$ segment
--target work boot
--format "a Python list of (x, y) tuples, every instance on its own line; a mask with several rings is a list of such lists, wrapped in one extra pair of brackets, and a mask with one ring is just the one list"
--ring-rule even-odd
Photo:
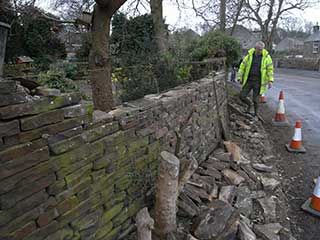
[(255, 113), (252, 105), (248, 105), (246, 112), (247, 113), (251, 115)]

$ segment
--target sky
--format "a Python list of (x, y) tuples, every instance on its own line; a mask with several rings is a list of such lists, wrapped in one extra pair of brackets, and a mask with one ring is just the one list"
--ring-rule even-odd
[[(199, 32), (201, 31), (198, 26), (202, 21), (198, 16), (197, 18), (195, 14), (190, 5), (188, 9), (183, 9), (182, 8), (180, 12), (174, 0), (164, 0), (163, 6), (164, 16), (166, 21), (169, 25), (170, 30), (174, 30), (182, 27), (191, 28)], [(320, 25), (320, 0), (314, 6), (303, 11), (296, 10), (292, 12), (293, 16), (299, 18), (303, 20), (304, 19), (315, 24), (318, 22)], [(48, 11), (54, 11), (50, 6), (50, 2), (55, 0), (38, 0), (38, 5)], [(186, 0), (185, 2), (191, 2), (190, 0)]]

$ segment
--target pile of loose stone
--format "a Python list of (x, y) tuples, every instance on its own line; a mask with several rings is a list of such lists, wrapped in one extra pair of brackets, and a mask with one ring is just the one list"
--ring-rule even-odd
[(290, 225), (286, 213), (285, 197), (281, 189), (278, 173), (274, 167), (268, 164), (274, 158), (266, 135), (260, 121), (251, 121), (240, 115), (234, 113), (230, 115), (231, 127), (234, 137), (232, 142), (224, 142), (223, 147), (216, 149), (208, 159), (200, 165), (182, 191), (178, 200), (179, 232), (182, 239), (230, 239), (253, 240), (257, 239), (270, 240), (294, 240), (290, 232)]

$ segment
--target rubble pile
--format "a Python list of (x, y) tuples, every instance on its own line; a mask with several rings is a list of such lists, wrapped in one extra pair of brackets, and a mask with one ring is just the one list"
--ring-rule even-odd
[[(286, 217), (286, 211), (285, 198), (281, 188), (278, 174), (275, 167), (267, 164), (273, 157), (266, 134), (260, 121), (253, 121), (233, 112), (230, 116), (233, 141), (224, 142), (223, 146), (215, 150), (198, 168), (185, 186), (180, 194), (178, 201), (180, 225), (178, 230), (183, 239), (202, 239), (230, 239), (253, 240), (257, 239), (270, 240), (294, 240), (290, 232), (289, 218)], [(235, 106), (237, 108), (241, 111), (241, 107)]]

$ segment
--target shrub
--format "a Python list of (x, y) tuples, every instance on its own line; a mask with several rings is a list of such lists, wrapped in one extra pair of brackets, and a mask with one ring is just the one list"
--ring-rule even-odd
[(238, 41), (230, 36), (224, 34), (218, 31), (211, 31), (204, 35), (197, 44), (196, 49), (190, 54), (193, 60), (201, 61), (207, 58), (219, 57), (223, 56), (227, 58), (227, 65), (229, 66), (235, 61), (240, 58), (241, 54), (241, 47)]
[(53, 88), (61, 90), (63, 92), (69, 92), (78, 91), (78, 88), (72, 80), (67, 78), (66, 77), (65, 73), (63, 71), (55, 70), (48, 70), (48, 71), (40, 73), (38, 77), (38, 80), (40, 84), (49, 88)]

